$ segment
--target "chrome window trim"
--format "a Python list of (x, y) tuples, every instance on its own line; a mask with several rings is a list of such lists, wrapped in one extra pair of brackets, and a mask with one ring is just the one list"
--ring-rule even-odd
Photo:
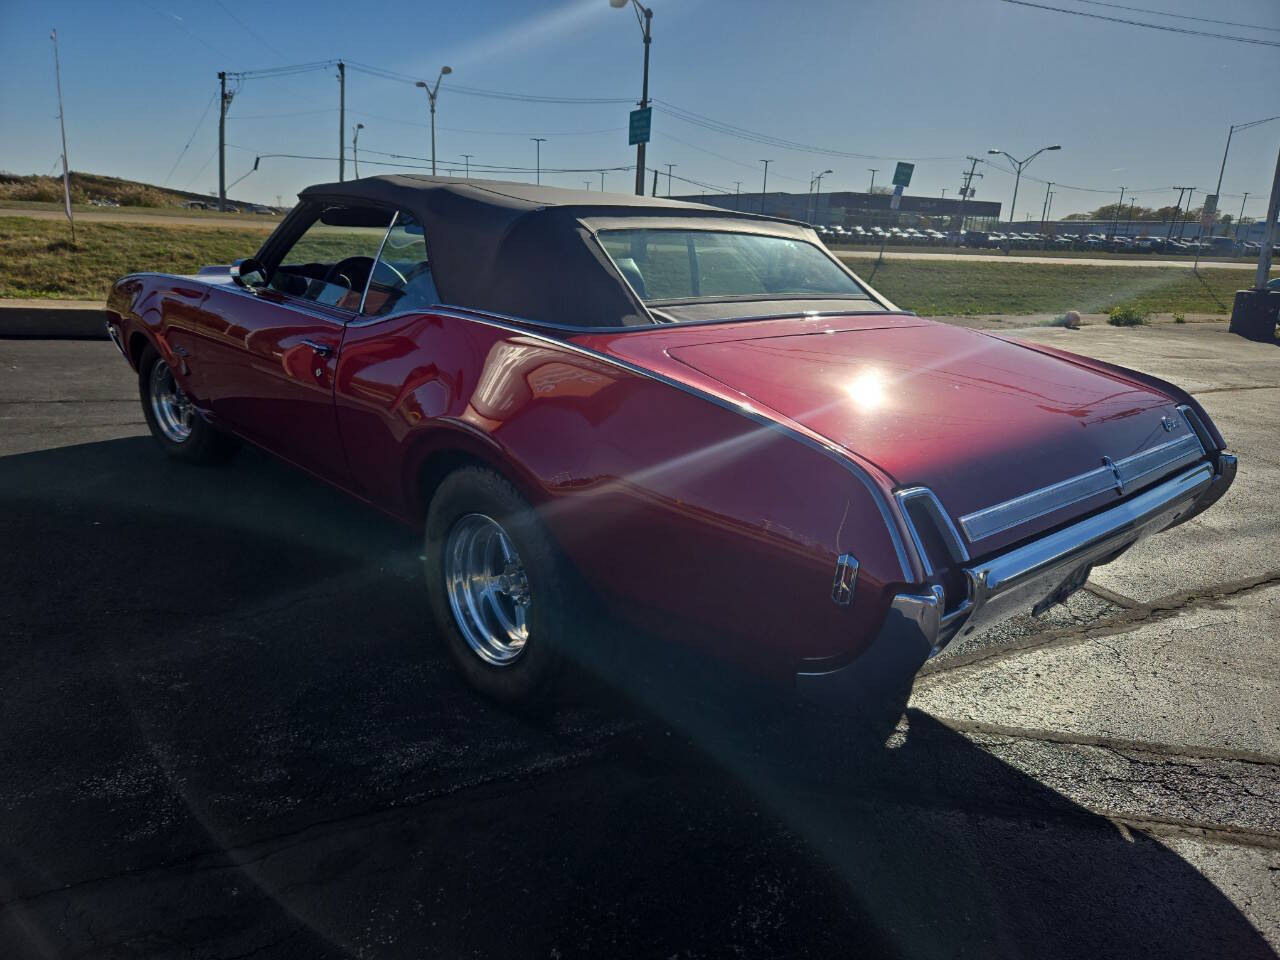
[(1105, 457), (1103, 465), (1070, 478), (970, 513), (960, 518), (959, 523), (970, 543), (975, 543), (1111, 490), (1122, 496), (1144, 486), (1149, 482), (1203, 457), (1207, 451), (1188, 420), (1188, 433), (1178, 438), (1147, 449), (1117, 461)]
[(367, 295), (377, 264), (380, 259), (391, 230), (395, 225), (402, 211), (395, 209), (392, 214), (376, 253), (360, 299), (359, 305), (356, 311), (357, 315), (363, 316)]

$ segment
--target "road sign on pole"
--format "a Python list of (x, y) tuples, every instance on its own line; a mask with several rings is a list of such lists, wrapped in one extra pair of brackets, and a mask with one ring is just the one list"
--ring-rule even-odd
[(635, 145), (650, 142), (652, 107), (647, 107), (631, 111), (629, 117), (629, 145)]
[(893, 193), (890, 200), (890, 209), (895, 210), (899, 209), (900, 203), (904, 188), (903, 185), (895, 185)]
[(1209, 229), (1213, 227), (1216, 222), (1216, 213), (1217, 209), (1218, 195), (1209, 193), (1206, 197), (1202, 207), (1201, 220), (1201, 226), (1205, 229)]
[(898, 162), (896, 165), (892, 181), (895, 186), (904, 187), (909, 186), (914, 169), (914, 163)]

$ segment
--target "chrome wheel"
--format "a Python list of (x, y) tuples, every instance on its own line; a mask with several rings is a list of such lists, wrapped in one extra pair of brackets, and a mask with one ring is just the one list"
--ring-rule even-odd
[(174, 443), (182, 443), (190, 438), (193, 428), (193, 419), (196, 415), (191, 403), (177, 384), (170, 368), (162, 359), (157, 359), (151, 369), (149, 385), (150, 401), (156, 423), (164, 437)]
[(528, 641), (528, 617), (532, 599), (528, 579), (514, 544), (500, 524), (484, 514), (466, 514), (455, 522), (446, 539), (443, 566), (446, 591), (454, 620), (471, 650), (489, 665), (508, 666), (521, 655)]

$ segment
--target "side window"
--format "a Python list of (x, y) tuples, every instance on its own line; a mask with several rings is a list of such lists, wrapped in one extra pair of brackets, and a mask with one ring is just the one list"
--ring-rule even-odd
[(321, 209), (313, 222), (288, 250), (272, 273), (269, 285), (272, 289), (306, 300), (357, 311), (392, 215), (387, 209), (349, 205), (329, 205)]
[(363, 313), (372, 316), (383, 316), (391, 313), (426, 308), (438, 303), (439, 298), (426, 245), (423, 227), (412, 215), (400, 211), (388, 234), (370, 281), (364, 303)]

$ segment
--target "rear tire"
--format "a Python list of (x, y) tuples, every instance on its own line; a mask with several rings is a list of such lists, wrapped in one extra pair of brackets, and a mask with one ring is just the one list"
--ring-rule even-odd
[(425, 526), (424, 566), (431, 614), (454, 662), (466, 680), (479, 692), (505, 705), (530, 708), (551, 702), (565, 673), (567, 654), (582, 637), (583, 607), (572, 572), (531, 507), (505, 478), (488, 468), (464, 466), (445, 477), (432, 498)]
[(196, 411), (179, 386), (172, 370), (155, 349), (148, 344), (140, 359), (138, 369), (139, 392), (145, 419), (154, 438), (167, 455), (175, 459), (198, 464), (213, 464), (225, 462), (240, 446), (239, 440), (216, 430)]

